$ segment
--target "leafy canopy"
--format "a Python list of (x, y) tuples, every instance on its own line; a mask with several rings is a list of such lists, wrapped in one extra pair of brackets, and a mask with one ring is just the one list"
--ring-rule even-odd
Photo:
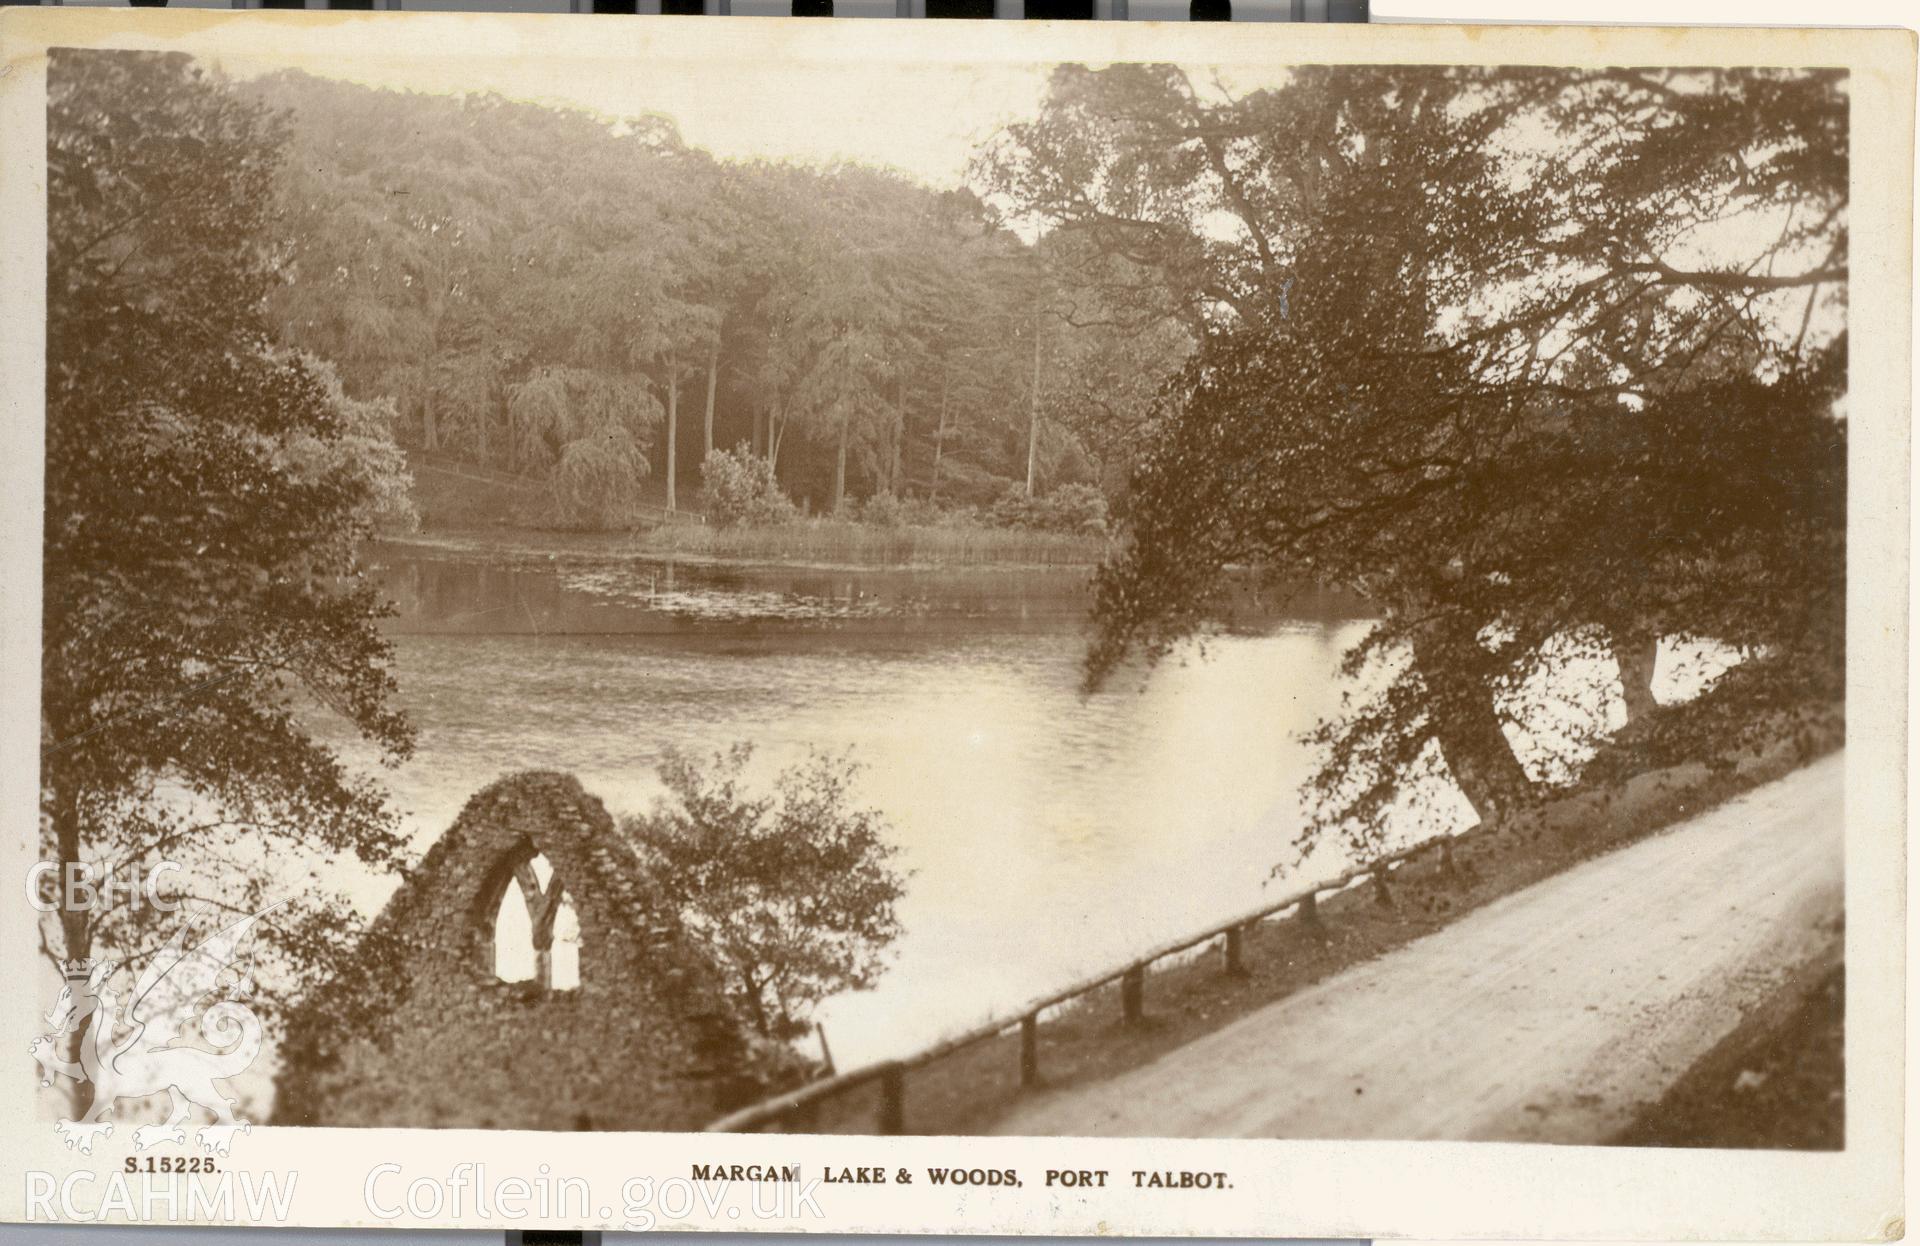
[[(1100, 116), (1088, 138), (1061, 124), (1016, 131), (1005, 192), (1102, 252), (1152, 267), (1181, 306), (1201, 306), (1204, 340), (1151, 426), (1129, 498), (1130, 548), (1100, 573), (1090, 678), (1103, 679), (1132, 651), (1156, 656), (1206, 625), (1234, 566), (1255, 565), (1283, 584), (1337, 586), (1369, 597), (1385, 617), (1347, 658), (1361, 694), (1321, 730), (1318, 824), (1376, 844), (1400, 795), (1424, 774), (1450, 772), (1484, 815), (1538, 783), (1510, 747), (1545, 667), (1571, 667), (1665, 634), (1709, 637), (1771, 658), (1770, 669), (1833, 686), (1843, 588), (1846, 217), (1845, 98), (1840, 79), (1821, 70), (1581, 71), (1398, 67), (1302, 68), (1284, 87), (1243, 97), (1194, 91), (1179, 72), (1123, 68), (1062, 73), (1047, 116)], [(1206, 210), (1228, 241), (1178, 240)], [(1150, 117), (1153, 100), (1182, 106)]]
[[(330, 715), (390, 763), (410, 754), (414, 733), (394, 703), (389, 647), (375, 626), (386, 610), (354, 558), (375, 521), (407, 521), (406, 482), (382, 404), (347, 399), (328, 367), (274, 345), (264, 307), (283, 277), (273, 190), (286, 137), (280, 121), (180, 54), (53, 50), (48, 107), (48, 359), (41, 781), (47, 855), (120, 869), (172, 858), (188, 866), (188, 896), (213, 909), (253, 911), (288, 868), (269, 854), (294, 849), (315, 863), (345, 855), (381, 867), (396, 863), (402, 844), (380, 785), (353, 774), (313, 724)], [(351, 910), (318, 887), (304, 890), (264, 934), (297, 963), (327, 963), (347, 946)], [(121, 956), (142, 954), (156, 910), (63, 912), (58, 930), (43, 930), (48, 955), (87, 956), (99, 935)]]
[(739, 1002), (763, 1035), (787, 1039), (802, 1031), (811, 1008), (831, 993), (870, 986), (884, 967), (884, 953), (901, 931), (894, 907), (904, 892), (905, 878), (894, 866), (890, 829), (877, 811), (857, 807), (852, 788), (860, 768), (851, 758), (817, 752), (781, 772), (770, 795), (751, 795), (742, 780), (752, 747), (742, 744), (703, 760), (674, 750), (659, 764), (668, 794), (650, 815), (629, 819), (622, 828), (651, 854), (661, 881), (681, 906), (688, 921), (728, 966)]

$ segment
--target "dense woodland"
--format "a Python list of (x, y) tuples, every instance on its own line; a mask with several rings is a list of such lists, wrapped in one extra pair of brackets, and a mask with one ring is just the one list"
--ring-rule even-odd
[(288, 274), (271, 307), (288, 343), (333, 362), (354, 395), (395, 402), (395, 435), (410, 451), (545, 481), (545, 523), (616, 527), (636, 519), (636, 505), (685, 507), (710, 452), (743, 446), (771, 463), (784, 492), (810, 512), (836, 512), (877, 495), (946, 507), (978, 507), (1076, 484), (1119, 489), (1155, 386), (1179, 365), (1195, 339), (1178, 319), (1147, 326), (1103, 303), (1104, 291), (1060, 281), (1060, 242), (1031, 246), (1006, 229), (970, 189), (933, 190), (878, 169), (719, 161), (682, 143), (664, 118), (609, 119), (480, 96), (394, 94), (283, 72), (246, 89), (291, 118), (292, 137), (277, 185)]

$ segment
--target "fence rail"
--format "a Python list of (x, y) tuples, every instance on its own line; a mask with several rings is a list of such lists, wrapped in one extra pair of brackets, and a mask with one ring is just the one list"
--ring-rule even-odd
[(1136, 1025), (1144, 1019), (1146, 973), (1155, 962), (1221, 938), (1227, 972), (1242, 971), (1242, 941), (1247, 928), (1297, 906), (1297, 919), (1311, 926), (1319, 925), (1318, 896), (1343, 891), (1370, 877), (1384, 901), (1388, 876), (1396, 867), (1425, 852), (1438, 850), (1448, 865), (1457, 836), (1438, 836), (1355, 867), (1334, 878), (1305, 885), (1223, 923), (1168, 941), (1129, 961), (1032, 1000), (1015, 1010), (906, 1057), (877, 1062), (823, 1079), (741, 1109), (706, 1126), (707, 1132), (755, 1132), (783, 1122), (800, 1124), (822, 1103), (878, 1082), (881, 1090), (875, 1131), (884, 1135), (905, 1133), (907, 1073), (1018, 1028), (1020, 1035), (1020, 1075), (1022, 1087), (1038, 1082), (1040, 1066), (1040, 1014), (1112, 984), (1120, 983), (1123, 1022)]

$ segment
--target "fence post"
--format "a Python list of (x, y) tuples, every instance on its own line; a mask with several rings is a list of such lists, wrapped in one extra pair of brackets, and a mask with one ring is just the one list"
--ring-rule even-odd
[(1307, 929), (1316, 931), (1322, 926), (1317, 904), (1317, 892), (1309, 891), (1299, 902), (1297, 913), (1299, 921)]
[(883, 1135), (898, 1135), (904, 1133), (905, 1068), (896, 1061), (881, 1074), (881, 1087), (878, 1126), (878, 1132)]
[(1039, 1077), (1038, 1064), (1038, 1049), (1037, 1012), (1026, 1016), (1022, 1019), (1020, 1029), (1021, 1046), (1020, 1055), (1020, 1081), (1022, 1086), (1031, 1086), (1037, 1083)]
[(815, 1028), (827, 1076), (832, 1077), (837, 1071), (835, 1063), (823, 1024), (816, 1020)]
[(1121, 980), (1124, 1023), (1137, 1024), (1142, 1021), (1144, 1014), (1143, 999), (1144, 995), (1145, 965), (1136, 965), (1125, 972)]
[(1235, 926), (1225, 931), (1225, 972), (1231, 975), (1244, 975), (1246, 971), (1243, 962), (1243, 927)]

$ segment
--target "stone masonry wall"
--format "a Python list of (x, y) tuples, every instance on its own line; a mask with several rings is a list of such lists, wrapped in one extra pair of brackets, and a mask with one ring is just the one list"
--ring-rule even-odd
[[(320, 992), (289, 1020), (273, 1123), (345, 1126), (683, 1130), (700, 1127), (754, 1091), (741, 1080), (744, 1035), (722, 993), (712, 961), (693, 942), (602, 805), (570, 775), (535, 771), (506, 776), (475, 795), (375, 922), (368, 941), (391, 950), (394, 966)], [(563, 992), (498, 980), (493, 969), (493, 926), (502, 895), (514, 889), (514, 869), (537, 853), (546, 857), (580, 925), (580, 986)], [(340, 1023), (342, 1008), (372, 1015), (372, 1023)]]

